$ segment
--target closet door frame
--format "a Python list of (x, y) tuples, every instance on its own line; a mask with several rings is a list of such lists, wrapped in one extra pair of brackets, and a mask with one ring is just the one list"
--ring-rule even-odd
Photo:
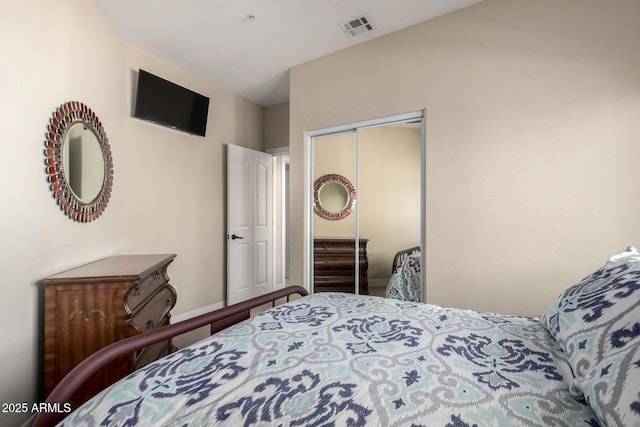
[[(420, 137), (421, 141), (420, 177), (421, 181), (420, 190), (420, 230), (421, 264), (422, 302), (427, 302), (426, 263), (425, 239), (426, 221), (426, 109), (412, 112), (390, 116), (306, 132), (307, 146), (305, 185), (305, 241), (304, 274), (309, 292), (314, 294), (313, 243), (313, 195), (312, 186), (314, 174), (314, 145), (317, 139), (351, 133), (356, 133), (356, 177), (355, 182), (356, 194), (359, 194), (359, 181), (358, 177), (359, 169), (359, 130), (388, 126), (396, 124), (420, 121), (421, 125)], [(357, 202), (354, 210), (355, 218), (355, 265), (358, 265), (359, 229), (359, 204)], [(355, 286), (356, 294), (359, 294), (359, 269), (355, 268)]]

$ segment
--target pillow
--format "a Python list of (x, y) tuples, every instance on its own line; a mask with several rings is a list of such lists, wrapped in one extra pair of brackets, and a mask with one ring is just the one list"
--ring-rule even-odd
[(640, 254), (636, 248), (632, 246), (628, 246), (626, 250), (618, 254), (614, 255), (608, 260), (607, 264), (616, 263), (626, 263), (631, 262), (640, 261)]
[(615, 255), (601, 268), (564, 292), (539, 319), (558, 342), (566, 354), (575, 376), (582, 376), (592, 367), (601, 361), (612, 348), (607, 336), (625, 327), (632, 318), (638, 318), (639, 314), (634, 314), (634, 309), (640, 308), (640, 253), (632, 247), (625, 252)]
[(578, 398), (584, 398), (592, 407), (601, 420), (612, 425), (640, 425), (640, 354), (639, 350), (640, 344), (640, 253), (631, 246), (625, 251), (610, 258), (604, 266), (564, 292), (540, 318), (541, 323), (546, 327), (566, 354), (575, 378), (570, 383), (570, 390)]
[(640, 323), (636, 323), (636, 338), (622, 347), (619, 351), (613, 352), (592, 368), (585, 373), (584, 377), (576, 378), (571, 386), (580, 390), (586, 401), (594, 411), (602, 425), (615, 426), (640, 426), (640, 342), (638, 330), (640, 327)]

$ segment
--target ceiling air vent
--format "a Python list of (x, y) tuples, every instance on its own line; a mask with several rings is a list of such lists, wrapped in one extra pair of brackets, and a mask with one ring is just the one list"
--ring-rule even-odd
[(350, 39), (360, 35), (370, 32), (374, 30), (370, 22), (367, 18), (363, 16), (349, 21), (345, 23), (339, 25), (340, 27)]

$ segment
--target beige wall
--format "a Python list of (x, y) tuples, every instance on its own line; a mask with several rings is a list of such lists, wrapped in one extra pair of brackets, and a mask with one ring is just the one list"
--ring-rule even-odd
[[(0, 157), (0, 170), (2, 175), (0, 216), (2, 233), (0, 252), (2, 267), (0, 326), (3, 344), (0, 353), (0, 403), (33, 402), (36, 396), (41, 340), (41, 311), (38, 282), (46, 276), (82, 263), (107, 256), (117, 251), (122, 228), (123, 202), (121, 167), (123, 130), (122, 113), (126, 105), (124, 95), (124, 44), (93, 2), (80, 1), (43, 2), (35, 1), (4, 2), (0, 16), (0, 34), (3, 44), (0, 54), (0, 122), (3, 134), (0, 143), (3, 153)], [(66, 217), (56, 204), (49, 189), (44, 171), (44, 134), (53, 111), (63, 103), (72, 100), (84, 102), (98, 115), (110, 140), (115, 169), (114, 188), (107, 210), (97, 221), (87, 224), (74, 223)], [(31, 414), (0, 413), (0, 425), (18, 425)]]
[(289, 102), (283, 103), (268, 107), (264, 109), (265, 120), (264, 129), (264, 142), (265, 150), (283, 147), (288, 147), (289, 143)]
[(427, 132), (426, 183), (426, 271), (429, 302), (484, 310), (537, 315), (567, 286), (600, 266), (608, 256), (630, 244), (640, 244), (640, 224), (636, 218), (640, 203), (635, 186), (640, 174), (636, 164), (640, 154), (640, 83), (636, 71), (640, 69), (639, 30), (640, 1), (623, 0), (613, 3), (590, 0), (487, 0), (468, 8), (298, 66), (291, 69), (290, 130), (292, 221), (292, 283), (303, 283), (305, 168), (307, 131), (426, 108)]
[(131, 76), (140, 68), (210, 97), (210, 107), (205, 139), (133, 118), (129, 107), (124, 113), (124, 141), (121, 162), (122, 191), (128, 215), (123, 225), (122, 250), (127, 253), (177, 253), (178, 257), (169, 270), (178, 291), (178, 300), (173, 313), (177, 314), (206, 306), (224, 300), (226, 261), (225, 219), (226, 211), (226, 144), (236, 144), (259, 150), (263, 150), (263, 108), (220, 88), (136, 47), (127, 44), (126, 51), (126, 99), (130, 100), (135, 88)]
[[(349, 179), (354, 186), (358, 186), (357, 202), (359, 209), (359, 237), (368, 240), (367, 249), (369, 263), (368, 276), (371, 284), (386, 286), (386, 282), (389, 278), (393, 258), (396, 252), (420, 244), (419, 234), (420, 202), (420, 129), (415, 128), (391, 126), (364, 129), (359, 132), (359, 169), (356, 176), (356, 138), (355, 133), (315, 139), (314, 145), (314, 180), (324, 174), (337, 173)], [(314, 214), (314, 237), (338, 237), (355, 238), (356, 221), (354, 213), (340, 220), (326, 220)]]
[[(33, 402), (37, 397), (41, 322), (39, 283), (44, 277), (84, 263), (118, 253), (174, 252), (179, 255), (168, 271), (178, 288), (178, 302), (174, 313), (178, 315), (194, 308), (221, 303), (223, 298), (225, 185), (224, 144), (231, 143), (262, 149), (264, 112), (262, 108), (146, 53), (126, 45), (93, 1), (65, 0), (53, 2), (26, 0), (19, 2), (4, 2), (0, 19), (0, 36), (4, 42), (0, 54), (0, 124), (2, 129), (0, 167), (2, 177), (0, 215), (3, 242), (0, 246), (2, 265), (0, 327), (3, 346), (0, 352), (0, 403)], [(113, 154), (114, 172), (113, 192), (106, 211), (97, 221), (86, 224), (75, 223), (67, 218), (55, 203), (47, 184), (44, 168), (44, 136), (51, 113), (69, 99), (84, 102), (97, 114), (107, 133)], [(140, 66), (212, 97), (207, 138), (198, 138), (130, 118), (132, 73)], [(29, 414), (0, 414), (0, 425), (20, 425)]]

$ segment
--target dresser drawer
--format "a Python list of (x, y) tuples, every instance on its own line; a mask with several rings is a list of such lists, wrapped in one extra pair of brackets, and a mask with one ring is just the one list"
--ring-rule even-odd
[[(355, 255), (355, 242), (337, 242), (335, 243), (331, 242), (315, 241), (314, 244), (314, 253), (320, 255)], [(360, 242), (360, 246), (359, 251), (360, 255), (366, 252), (366, 242)]]
[[(136, 370), (168, 354), (168, 341), (164, 341), (152, 345), (138, 351), (135, 358)], [(167, 315), (159, 324), (155, 325), (156, 328), (158, 328), (169, 324), (169, 318)]]
[(366, 248), (368, 239), (359, 239), (357, 246), (355, 239), (335, 238), (315, 238), (314, 243), (314, 257), (313, 261), (314, 281), (314, 288), (316, 292), (328, 291), (355, 292), (355, 274), (357, 270), (359, 277), (359, 293), (368, 295), (368, 281), (367, 277), (368, 261)]
[[(82, 265), (51, 276), (43, 280), (42, 304), (43, 312), (42, 395), (46, 397), (70, 370), (92, 353), (112, 343), (151, 329), (160, 327), (167, 323), (176, 300), (175, 289), (169, 284), (168, 267), (175, 258), (176, 254), (132, 254), (128, 255), (116, 255)], [(71, 401), (79, 405), (115, 381), (129, 373), (136, 364), (135, 355), (129, 354), (94, 375), (87, 385), (74, 394)], [(150, 346), (148, 351), (139, 354), (139, 360), (145, 364), (165, 353), (168, 345), (162, 343), (159, 347)]]
[[(328, 275), (324, 276), (320, 275), (314, 275), (314, 283), (316, 287), (322, 287), (330, 285), (350, 285), (352, 288), (355, 281), (355, 274), (345, 274), (341, 272), (332, 275)], [(365, 278), (360, 275), (359, 280), (361, 286), (364, 284)]]
[(135, 368), (137, 369), (141, 368), (154, 361), (168, 354), (168, 342), (160, 342), (143, 349), (139, 352), (136, 358), (136, 363)]
[[(353, 272), (355, 269), (355, 261), (353, 257), (324, 257), (316, 256), (314, 259), (314, 271), (327, 270)], [(360, 257), (358, 260), (359, 268), (361, 269), (367, 268), (368, 264), (367, 259)]]
[(163, 325), (163, 320), (175, 303), (176, 296), (175, 291), (170, 285), (165, 285), (144, 304), (137, 312), (133, 314), (128, 322), (132, 326), (141, 333), (147, 332)]
[(136, 308), (141, 303), (161, 286), (168, 282), (168, 280), (165, 276), (161, 267), (147, 275), (140, 278), (140, 280), (129, 292), (126, 298), (126, 303), (132, 313)]
[(337, 275), (335, 276), (328, 276), (324, 277), (320, 276), (314, 276), (314, 283), (317, 288), (324, 288), (328, 286), (350, 286), (353, 290), (353, 285), (355, 281), (355, 277), (352, 275)]

